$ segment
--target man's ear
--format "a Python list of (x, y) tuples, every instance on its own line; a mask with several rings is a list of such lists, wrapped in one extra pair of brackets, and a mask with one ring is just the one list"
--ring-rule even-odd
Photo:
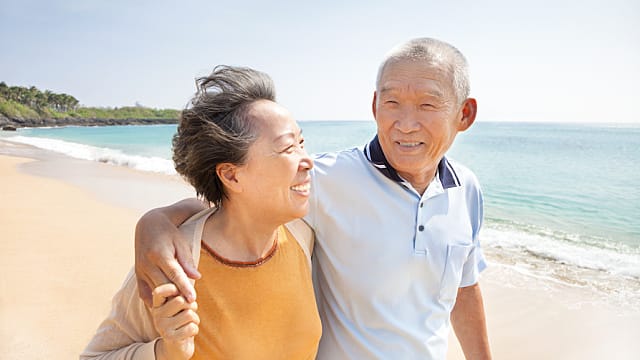
[(239, 169), (236, 165), (229, 163), (221, 163), (216, 165), (216, 173), (218, 177), (226, 188), (231, 192), (241, 192), (242, 188), (238, 180), (237, 173)]
[(477, 103), (475, 99), (471, 98), (467, 98), (464, 102), (461, 108), (461, 117), (460, 121), (458, 125), (458, 131), (464, 131), (468, 129), (474, 122), (477, 114)]
[(377, 110), (376, 107), (377, 97), (377, 93), (375, 90), (373, 94), (372, 107), (372, 112), (375, 120), (376, 116), (376, 112)]

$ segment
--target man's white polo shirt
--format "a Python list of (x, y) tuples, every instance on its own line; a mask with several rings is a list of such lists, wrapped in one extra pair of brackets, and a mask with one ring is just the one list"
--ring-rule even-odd
[(454, 304), (458, 288), (475, 284), (479, 274), (486, 266), (480, 247), (478, 235), (482, 222), (482, 195), (476, 178), (468, 169), (442, 158), (437, 175), (422, 196), (401, 179), (387, 163), (375, 138), (367, 147), (317, 156), (312, 174), (312, 194), (309, 213), (305, 219), (317, 233), (314, 255), (314, 279), (318, 304), (324, 328), (317, 359), (445, 359), (450, 322), (450, 312)]

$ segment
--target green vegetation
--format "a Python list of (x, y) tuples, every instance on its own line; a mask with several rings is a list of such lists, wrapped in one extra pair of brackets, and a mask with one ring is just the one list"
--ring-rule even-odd
[(1, 114), (8, 118), (15, 118), (19, 119), (32, 118), (40, 118), (40, 115), (36, 111), (25, 105), (13, 101), (0, 98), (0, 114)]
[(29, 87), (9, 86), (4, 82), (0, 82), (0, 118), (3, 116), (11, 120), (40, 120), (63, 119), (113, 119), (117, 120), (134, 119), (156, 119), (160, 120), (175, 119), (179, 118), (179, 111), (171, 109), (155, 109), (137, 106), (114, 108), (79, 107), (79, 101), (74, 97), (65, 93), (58, 94), (48, 90), (42, 92), (34, 86)]
[(84, 107), (80, 107), (73, 111), (69, 112), (70, 117), (98, 119), (102, 118), (109, 119), (177, 119), (179, 115), (179, 111), (170, 109), (154, 109), (136, 106), (137, 107), (106, 108)]

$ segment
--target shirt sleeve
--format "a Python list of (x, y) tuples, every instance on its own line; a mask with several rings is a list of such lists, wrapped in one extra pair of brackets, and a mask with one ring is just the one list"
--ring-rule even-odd
[(122, 287), (114, 297), (112, 301), (112, 309), (110, 314), (101, 324), (86, 348), (80, 355), (79, 359), (116, 359), (155, 360), (155, 343), (159, 339), (159, 335), (155, 329), (151, 315), (144, 303), (138, 296), (137, 284), (133, 270), (131, 270)]
[(473, 230), (472, 237), (473, 247), (471, 250), (463, 267), (462, 279), (459, 287), (465, 287), (473, 285), (478, 281), (479, 273), (485, 269), (487, 265), (480, 243), (480, 231), (483, 224), (483, 196), (479, 185), (474, 177), (474, 185), (471, 198), (468, 202), (469, 211), (469, 215)]
[(478, 242), (473, 248), (470, 252), (466, 261), (463, 267), (462, 278), (460, 285), (460, 287), (465, 287), (473, 285), (477, 282), (479, 277), (479, 273), (484, 270), (487, 266), (484, 256)]

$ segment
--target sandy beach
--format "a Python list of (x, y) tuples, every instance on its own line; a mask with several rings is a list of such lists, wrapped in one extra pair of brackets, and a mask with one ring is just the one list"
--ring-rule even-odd
[[(20, 145), (0, 141), (0, 273), (0, 359), (76, 359), (109, 309), (111, 298), (133, 264), (133, 234), (136, 221), (145, 210), (157, 206), (164, 205), (193, 194), (191, 188), (176, 177), (141, 172), (106, 164), (78, 160)], [(517, 272), (511, 268), (494, 263), (489, 258), (490, 266), (482, 275), (481, 282), (485, 300), (491, 346), (496, 359), (638, 359), (640, 355), (640, 314), (597, 300), (590, 290), (534, 278)], [(449, 359), (465, 359), (456, 340), (452, 335)]]

